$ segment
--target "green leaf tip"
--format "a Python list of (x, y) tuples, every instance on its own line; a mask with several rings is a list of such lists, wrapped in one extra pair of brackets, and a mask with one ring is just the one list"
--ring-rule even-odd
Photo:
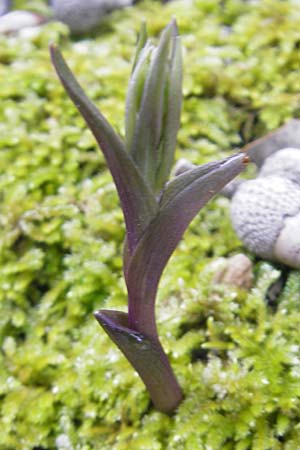
[(147, 28), (145, 20), (142, 20), (139, 34), (137, 44), (136, 52), (133, 64), (132, 71), (133, 72), (136, 66), (141, 50), (144, 48), (148, 38)]
[(145, 180), (153, 191), (157, 193), (162, 189), (169, 176), (173, 162), (176, 143), (176, 139), (179, 126), (182, 98), (182, 71), (181, 46), (176, 22), (174, 18), (163, 31), (157, 46), (153, 46), (149, 40), (142, 40), (143, 46), (139, 51), (135, 64), (135, 68), (130, 79), (126, 105), (126, 118), (125, 122), (126, 138), (126, 148), (139, 168)]

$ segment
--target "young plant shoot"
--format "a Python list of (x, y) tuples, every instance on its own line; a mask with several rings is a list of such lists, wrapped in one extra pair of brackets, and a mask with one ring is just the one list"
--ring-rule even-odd
[(87, 97), (67, 65), (57, 47), (51, 46), (52, 60), (62, 84), (94, 135), (104, 155), (118, 192), (126, 226), (126, 234), (124, 244), (123, 267), (128, 294), (128, 313), (111, 310), (98, 310), (94, 316), (110, 337), (121, 350), (141, 377), (148, 390), (156, 409), (166, 413), (172, 413), (183, 399), (183, 394), (159, 340), (155, 318), (155, 300), (160, 278), (169, 258), (177, 246), (190, 222), (205, 204), (244, 168), (247, 158), (243, 152), (225, 159), (196, 167), (168, 181), (173, 162), (182, 101), (182, 60), (180, 39), (174, 19), (163, 31), (157, 46), (153, 45), (148, 39), (145, 25), (142, 26), (127, 95), (125, 122), (125, 139), (121, 138), (114, 130), (92, 102)]

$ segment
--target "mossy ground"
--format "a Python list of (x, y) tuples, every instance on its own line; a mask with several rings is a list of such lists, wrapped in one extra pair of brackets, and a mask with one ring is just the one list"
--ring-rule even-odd
[[(72, 68), (89, 94), (116, 128), (123, 134), (124, 100), (137, 33), (142, 17), (147, 20), (150, 35), (156, 36), (173, 15), (177, 17), (184, 47), (184, 107), (177, 156), (199, 163), (221, 158), (245, 143), (278, 126), (291, 117), (300, 117), (300, 8), (296, 1), (195, 0), (174, 2), (165, 6), (149, 1), (111, 15), (92, 38), (72, 39), (63, 24), (49, 23), (39, 31), (0, 38), (0, 224), (0, 450), (7, 450), (109, 450), (249, 450), (300, 450), (300, 273), (291, 271), (276, 308), (266, 305), (265, 293), (282, 269), (269, 263), (255, 260), (255, 282), (250, 291), (212, 284), (212, 263), (220, 256), (228, 256), (244, 250), (231, 229), (226, 198), (217, 197), (197, 216), (171, 260), (161, 282), (157, 307), (160, 335), (185, 393), (185, 400), (172, 418), (155, 411), (141, 382), (127, 362), (93, 319), (92, 312), (101, 307), (126, 309), (126, 297), (121, 264), (124, 225), (113, 183), (92, 137), (59, 83), (49, 60), (48, 41), (58, 41)], [(43, 9), (43, 1), (26, 2)]]

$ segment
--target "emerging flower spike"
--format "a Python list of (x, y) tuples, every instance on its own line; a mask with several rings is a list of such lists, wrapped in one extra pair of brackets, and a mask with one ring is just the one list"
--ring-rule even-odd
[(168, 260), (175, 249), (188, 225), (201, 208), (232, 179), (242, 171), (248, 159), (243, 152), (225, 159), (194, 168), (168, 181), (174, 158), (177, 132), (179, 127), (182, 96), (182, 65), (180, 39), (174, 19), (164, 30), (156, 48), (148, 39), (145, 25), (142, 26), (126, 101), (125, 140), (120, 138), (95, 106), (87, 97), (65, 62), (58, 48), (51, 46), (52, 60), (63, 86), (91, 129), (103, 153), (116, 185), (124, 215), (126, 227), (126, 236), (124, 244), (124, 273), (128, 294), (128, 313), (109, 310), (100, 310), (95, 313), (96, 319), (138, 372), (147, 388), (156, 409), (166, 413), (172, 413), (183, 399), (183, 394), (159, 340), (155, 318), (155, 301), (159, 280)]

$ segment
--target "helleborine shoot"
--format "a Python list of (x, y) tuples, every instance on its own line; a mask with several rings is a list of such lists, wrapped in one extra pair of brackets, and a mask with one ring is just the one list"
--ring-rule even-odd
[(159, 280), (167, 262), (190, 222), (205, 204), (244, 168), (247, 158), (243, 152), (225, 159), (194, 168), (168, 181), (174, 158), (177, 132), (179, 127), (182, 96), (182, 64), (180, 39), (174, 19), (163, 31), (157, 47), (148, 40), (145, 24), (142, 27), (127, 95), (125, 125), (126, 135), (124, 140), (117, 134), (99, 111), (87, 97), (67, 65), (57, 47), (51, 46), (52, 60), (62, 84), (94, 135), (103, 153), (116, 185), (124, 215), (126, 230), (124, 245), (124, 273), (128, 294), (128, 313), (109, 310), (98, 310), (94, 316), (110, 337), (122, 351), (143, 380), (157, 409), (167, 413), (173, 412), (183, 399), (183, 394), (159, 340), (155, 319), (155, 301)]

